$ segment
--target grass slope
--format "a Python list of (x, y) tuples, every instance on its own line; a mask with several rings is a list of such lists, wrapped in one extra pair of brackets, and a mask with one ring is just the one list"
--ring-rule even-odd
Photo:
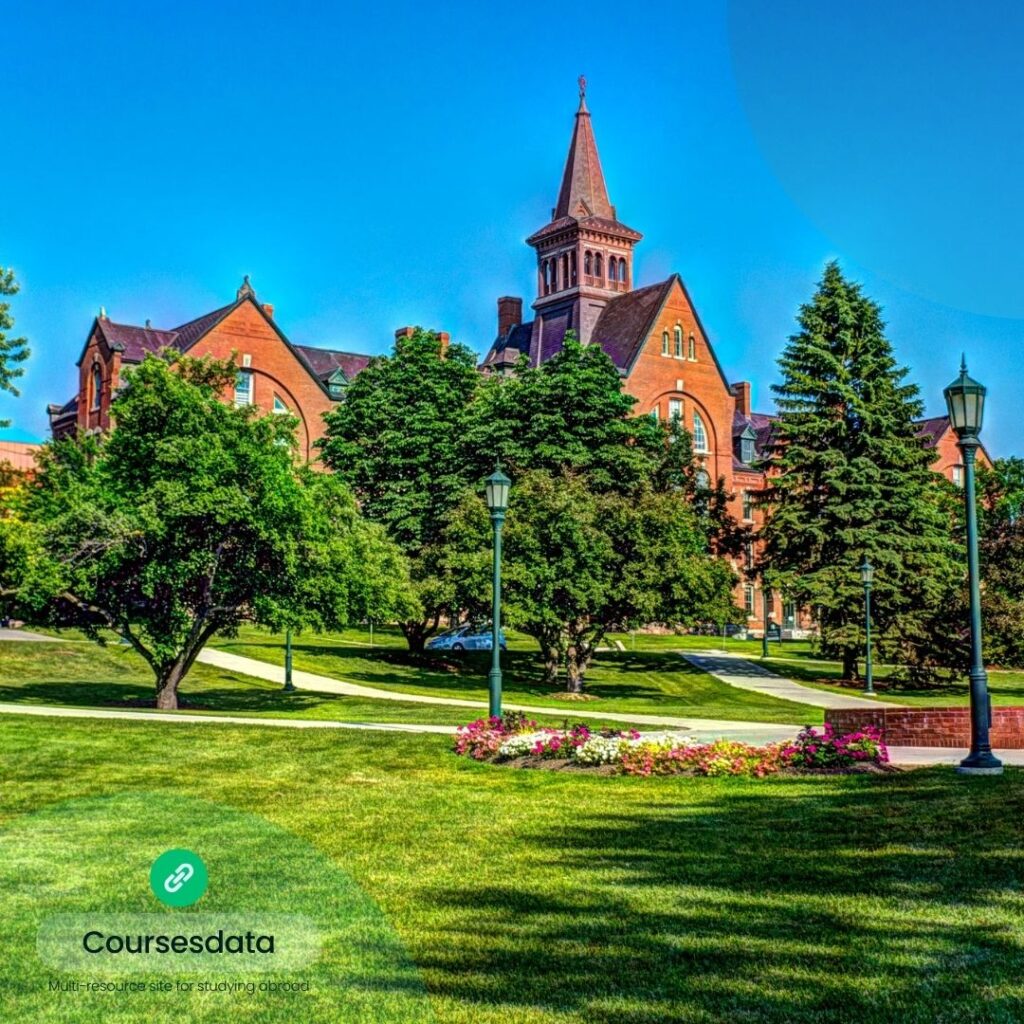
[[(763, 780), (638, 779), (523, 772), (456, 759), (439, 738), (182, 726), (171, 731), (154, 724), (45, 722), (0, 718), (0, 832), (16, 834), (19, 815), (63, 800), (158, 791), (162, 798), (212, 802), (265, 818), (319, 849), (378, 904), (423, 976), (438, 1024), (850, 1024), (1008, 1024), (1024, 1019), (1024, 774), (1012, 770), (996, 779), (962, 779), (942, 768), (899, 775)], [(34, 957), (33, 878), (5, 876), (3, 921), (6, 986), (0, 994), (0, 1018), (21, 1021), (14, 1000), (44, 984), (50, 973)], [(140, 812), (115, 814), (91, 814), (93, 844), (82, 851), (100, 863), (133, 863), (159, 826)], [(286, 844), (268, 840), (222, 870), (259, 874), (271, 864), (284, 885), (302, 890), (303, 863), (289, 861)], [(120, 1002), (120, 1024), (150, 1024), (146, 1009)], [(52, 998), (34, 1021), (76, 1021)], [(352, 1021), (340, 992), (336, 1021)], [(395, 980), (382, 971), (380, 989), (387, 995)], [(319, 893), (325, 879), (317, 874), (308, 890)], [(140, 883), (129, 871), (121, 886)], [(60, 847), (59, 829), (48, 840)]]

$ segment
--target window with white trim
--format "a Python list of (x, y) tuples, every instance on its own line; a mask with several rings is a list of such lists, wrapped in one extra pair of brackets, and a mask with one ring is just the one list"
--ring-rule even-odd
[(691, 332), (688, 339), (688, 359), (691, 361), (696, 361), (696, 352), (695, 335)]
[(755, 597), (754, 586), (748, 583), (744, 585), (743, 591), (744, 593), (744, 606), (748, 617), (755, 617)]
[(234, 404), (237, 406), (243, 406), (253, 404), (254, 385), (252, 373), (246, 370), (241, 370), (236, 374), (236, 379), (234, 395)]
[(674, 329), (674, 356), (677, 358), (683, 358), (683, 339), (681, 326), (677, 325)]
[(742, 516), (744, 520), (749, 522), (753, 520), (753, 499), (750, 491), (744, 490), (742, 493)]
[(273, 395), (273, 406), (272, 411), (276, 414), (289, 414), (290, 411), (282, 399), (276, 394)]
[(954, 465), (952, 468), (952, 480), (953, 484), (959, 487), (963, 486), (964, 480), (963, 476), (964, 468), (962, 465)]
[(662, 334), (662, 350), (661, 354), (664, 356), (670, 356), (671, 354), (669, 333), (666, 329)]
[(677, 421), (681, 421), (683, 416), (683, 399), (671, 398), (668, 402), (668, 418), (670, 422)]
[(709, 451), (707, 434), (704, 423), (699, 413), (695, 411), (693, 418), (693, 443), (694, 451), (698, 453), (706, 453)]

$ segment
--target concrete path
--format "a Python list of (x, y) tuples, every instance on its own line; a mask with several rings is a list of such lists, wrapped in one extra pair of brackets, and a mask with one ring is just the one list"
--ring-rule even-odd
[(833, 693), (808, 687), (769, 671), (755, 662), (740, 656), (709, 652), (705, 653), (682, 653), (683, 658), (695, 667), (712, 675), (720, 681), (738, 688), (763, 694), (771, 697), (828, 709), (899, 707), (903, 705), (870, 699), (840, 692)]
[(54, 642), (57, 638), (21, 629), (12, 629), (4, 627), (0, 629), (0, 641)]
[[(801, 724), (777, 724), (641, 714), (616, 713), (585, 709), (574, 703), (566, 703), (565, 708), (503, 703), (503, 708), (531, 714), (578, 719), (589, 718), (635, 725), (687, 730), (696, 739), (711, 739), (725, 736), (745, 742), (758, 743), (776, 742), (794, 737), (801, 728)], [(370, 699), (461, 707), (471, 709), (479, 715), (488, 706), (483, 701), (405, 693), (351, 683), (295, 669), (292, 682), (300, 689)], [(196, 660), (230, 671), (274, 682), (282, 682), (283, 667), (212, 648), (206, 648)]]
[(203, 715), (175, 712), (139, 711), (47, 706), (8, 703), (0, 703), (0, 714), (17, 714), (34, 716), (139, 721), (158, 721), (162, 723), (189, 724), (221, 724), (293, 728), (298, 729), (339, 729), (419, 733), (454, 734), (456, 727), (426, 724), (402, 723), (347, 723), (329, 720), (216, 715)]

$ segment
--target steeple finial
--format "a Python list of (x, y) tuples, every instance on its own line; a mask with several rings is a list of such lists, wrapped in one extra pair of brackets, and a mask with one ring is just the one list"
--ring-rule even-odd
[(965, 353), (962, 353), (961, 362), (961, 374), (967, 374), (967, 368), (965, 356)]
[(249, 275), (245, 274), (243, 278), (243, 282), (237, 291), (236, 296), (236, 301), (240, 301), (247, 296), (255, 298), (255, 293), (250, 283)]
[(585, 76), (582, 73), (578, 78), (580, 104), (579, 111), (587, 111), (585, 98), (587, 83)]

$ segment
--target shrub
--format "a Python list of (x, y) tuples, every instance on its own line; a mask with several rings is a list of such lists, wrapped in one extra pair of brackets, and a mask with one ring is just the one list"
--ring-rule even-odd
[(683, 774), (691, 774), (707, 776), (732, 775), (760, 777), (778, 772), (785, 764), (782, 745), (771, 745), (756, 747), (734, 741), (720, 740), (709, 744), (687, 746), (670, 742), (652, 743), (646, 742), (625, 746), (620, 749), (620, 763), (623, 773), (641, 776)]
[(510, 736), (536, 728), (536, 722), (527, 720), (521, 712), (512, 712), (500, 717), (492, 717), (480, 719), (458, 728), (454, 743), (455, 753), (469, 756), (477, 760), (483, 760), (498, 754), (502, 743)]
[(879, 729), (871, 725), (852, 733), (837, 735), (831, 725), (826, 723), (821, 732), (809, 726), (801, 731), (794, 743), (785, 747), (784, 754), (789, 764), (795, 767), (834, 769), (848, 768), (860, 764), (882, 764), (888, 762), (888, 754)]

